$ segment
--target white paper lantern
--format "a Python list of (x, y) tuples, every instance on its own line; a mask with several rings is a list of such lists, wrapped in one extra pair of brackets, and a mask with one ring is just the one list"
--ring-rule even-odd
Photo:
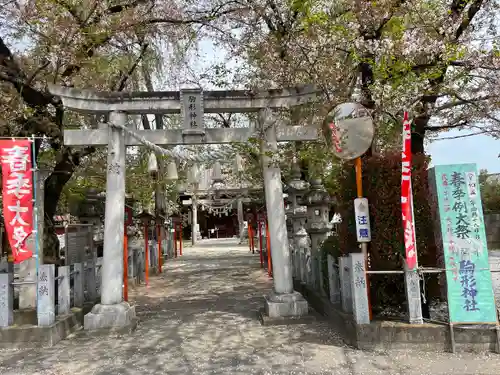
[(174, 160), (167, 165), (167, 174), (166, 179), (169, 181), (173, 181), (178, 180), (178, 174), (176, 164)]
[(148, 159), (148, 172), (151, 174), (157, 173), (158, 171), (158, 164), (156, 156), (153, 152), (151, 152)]

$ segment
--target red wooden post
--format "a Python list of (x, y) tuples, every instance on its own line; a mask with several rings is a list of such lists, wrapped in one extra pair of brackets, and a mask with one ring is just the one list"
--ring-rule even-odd
[(182, 247), (183, 249), (182, 245), (183, 243), (182, 234), (182, 223), (179, 223), (179, 240), (180, 244), (179, 249), (179, 255), (182, 256)]
[(128, 302), (128, 238), (126, 228), (125, 226), (124, 239), (123, 264), (124, 269), (123, 276), (123, 282), (124, 286), (123, 291), (123, 297), (124, 301)]
[(252, 230), (250, 220), (248, 223), (248, 232), (247, 230), (248, 234), (249, 246), (249, 251), (252, 251), (252, 244), (251, 240), (252, 236)]
[(264, 268), (263, 249), (263, 243), (262, 224), (262, 220), (261, 218), (257, 220), (258, 224), (259, 245), (259, 249), (260, 261), (261, 268)]
[(149, 284), (149, 255), (148, 230), (148, 226), (146, 223), (144, 226), (145, 251), (145, 281), (147, 287)]
[(174, 223), (174, 253), (174, 257), (177, 258), (177, 230), (178, 226), (177, 223)]
[(161, 228), (160, 224), (157, 224), (157, 232), (158, 250), (158, 267), (159, 271), (157, 272), (161, 273), (162, 271), (162, 261), (161, 242)]

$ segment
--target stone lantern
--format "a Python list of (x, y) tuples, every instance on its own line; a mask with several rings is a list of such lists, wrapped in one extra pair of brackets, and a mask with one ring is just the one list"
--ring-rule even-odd
[(290, 207), (289, 213), (287, 213), (287, 220), (290, 216), (292, 237), (293, 241), (291, 241), (292, 249), (293, 273), (296, 279), (303, 283), (307, 283), (307, 272), (306, 268), (307, 260), (310, 256), (310, 241), (305, 227), (307, 214), (306, 207), (299, 205), (303, 202), (300, 200), (310, 185), (307, 182), (301, 179), (300, 167), (295, 160), (292, 166), (292, 178), (288, 184), (288, 199)]
[(332, 200), (330, 196), (319, 178), (316, 178), (311, 181), (311, 186), (309, 190), (303, 198), (303, 202), (307, 207), (307, 231), (311, 237), (311, 286), (322, 293), (324, 293), (324, 282), (322, 273), (322, 261), (321, 248), (323, 241), (327, 238), (328, 234), (331, 230), (331, 225), (329, 221), (329, 207)]
[(198, 218), (198, 213), (197, 209), (198, 205), (197, 200), (197, 192), (199, 188), (200, 176), (201, 171), (199, 167), (195, 163), (191, 168), (188, 174), (188, 182), (192, 188), (191, 203), (192, 201), (191, 219), (191, 223), (192, 231), (191, 229), (192, 237), (192, 245), (195, 246), (197, 242), (201, 237), (199, 229)]
[(222, 173), (222, 169), (221, 165), (219, 161), (217, 161), (213, 164), (212, 169), (212, 186), (215, 192), (215, 194), (214, 194), (216, 198), (220, 198), (221, 192), (221, 191), (224, 187), (224, 179)]

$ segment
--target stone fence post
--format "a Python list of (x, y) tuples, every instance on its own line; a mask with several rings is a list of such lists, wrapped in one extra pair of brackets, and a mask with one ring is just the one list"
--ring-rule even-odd
[(352, 297), (350, 281), (350, 274), (351, 274), (349, 258), (344, 256), (339, 257), (339, 271), (341, 290), (341, 298), (342, 308), (344, 312), (348, 313), (352, 313)]
[(73, 281), (73, 300), (74, 306), (79, 308), (83, 307), (84, 303), (84, 272), (83, 263), (75, 263), (73, 266), (73, 274), (74, 272)]
[(127, 254), (128, 260), (127, 265), (128, 263), (128, 271), (127, 275), (129, 280), (131, 279), (133, 280), (135, 276), (135, 252), (133, 248), (129, 246)]
[(137, 256), (138, 260), (137, 265), (137, 283), (140, 284), (145, 280), (145, 252), (144, 248), (140, 248), (137, 252)]
[(351, 274), (350, 278), (352, 295), (352, 302), (353, 314), (356, 324), (370, 324), (369, 311), (369, 306), (367, 292), (367, 285), (365, 263), (364, 253), (350, 253), (349, 259)]
[(148, 249), (150, 254), (149, 258), (150, 262), (150, 270), (153, 274), (158, 272), (157, 267), (157, 244), (155, 240), (152, 240)]
[(88, 301), (94, 304), (97, 299), (97, 295), (96, 272), (96, 263), (93, 257), (86, 262), (85, 273), (86, 288)]
[[(294, 250), (295, 246), (293, 238), (293, 223), (292, 219), (293, 211), (291, 198), (289, 193), (288, 196), (285, 200), (285, 223), (288, 241), (289, 252), (290, 262), (291, 266), (292, 278), (296, 278), (294, 263), (295, 263), (295, 252)], [(260, 224), (257, 218), (256, 225), (256, 229), (255, 231), (258, 236), (258, 232), (259, 234), (258, 227)], [(258, 243), (258, 237), (256, 241)]]
[(62, 315), (69, 314), (71, 309), (70, 302), (71, 304), (70, 281), (70, 266), (60, 266), (58, 269), (58, 273), (57, 280), (58, 286), (57, 293), (58, 307), (57, 314)]
[(14, 279), (13, 277), (13, 273), (0, 273), (0, 327), (7, 327), (13, 324), (14, 320), (13, 309), (14, 291), (14, 287), (12, 283)]
[(51, 326), (55, 321), (55, 265), (51, 264), (39, 265), (38, 282), (38, 300), (37, 317), (39, 326)]
[(134, 280), (135, 284), (140, 284), (141, 276), (141, 250), (138, 248), (134, 248), (133, 250), (134, 264)]
[(334, 257), (332, 255), (328, 255), (327, 259), (328, 267), (329, 292), (330, 298), (330, 303), (336, 304), (340, 302), (340, 297), (339, 272), (339, 265), (335, 261)]

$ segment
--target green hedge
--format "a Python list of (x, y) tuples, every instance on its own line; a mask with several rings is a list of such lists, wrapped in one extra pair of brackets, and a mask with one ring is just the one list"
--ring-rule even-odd
[[(381, 155), (363, 158), (363, 195), (369, 200), (372, 238), (369, 248), (371, 270), (401, 270), (403, 266), (404, 246), (401, 212), (401, 153), (392, 152)], [(423, 155), (414, 155), (412, 175), (418, 261), (421, 266), (437, 266), (437, 261), (433, 222), (431, 212), (427, 170), (428, 166), (428, 158)], [(342, 253), (357, 252), (359, 248), (356, 239), (356, 233), (353, 200), (356, 196), (356, 187), (354, 163), (346, 163), (339, 174), (337, 196), (338, 205), (336, 210), (342, 215), (342, 222), (339, 227), (338, 238), (332, 242)], [(402, 274), (391, 274), (389, 275), (370, 275), (371, 302), (375, 313), (389, 306), (401, 309), (405, 302), (404, 283)], [(436, 278), (427, 283), (427, 297), (431, 298), (440, 295)], [(328, 251), (336, 256), (335, 251), (330, 246)]]

